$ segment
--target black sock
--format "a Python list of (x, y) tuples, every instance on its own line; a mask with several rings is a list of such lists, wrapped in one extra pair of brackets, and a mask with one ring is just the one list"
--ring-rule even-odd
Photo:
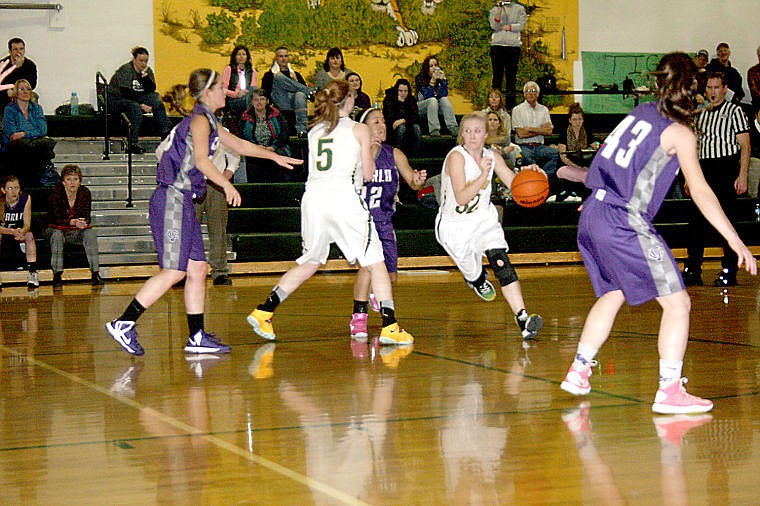
[(195, 335), (199, 330), (203, 330), (204, 326), (204, 313), (198, 314), (187, 314), (187, 318), (190, 335), (191, 336)]
[(488, 275), (484, 267), (480, 275), (475, 281), (469, 282), (472, 286), (478, 287), (482, 285), (485, 281), (487, 276)]
[(381, 305), (381, 309), (380, 311), (382, 318), (382, 326), (385, 327), (392, 324), (396, 323), (395, 312), (394, 308)]
[(368, 301), (364, 301), (354, 300), (353, 303), (353, 313), (368, 313), (368, 309), (369, 303)]
[(35, 273), (37, 270), (37, 262), (35, 261), (33, 262), (27, 262), (27, 266), (28, 272), (33, 273)]
[(146, 308), (141, 305), (136, 299), (133, 299), (123, 314), (119, 319), (123, 321), (136, 321), (145, 312)]
[(274, 289), (269, 295), (264, 303), (256, 307), (262, 311), (273, 312), (280, 303), (281, 301), (279, 296)]

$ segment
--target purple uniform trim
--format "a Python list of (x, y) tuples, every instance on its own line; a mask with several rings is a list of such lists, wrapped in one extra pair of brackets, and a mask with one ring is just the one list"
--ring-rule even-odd
[(673, 123), (658, 112), (655, 103), (651, 102), (637, 107), (616, 127), (599, 150), (591, 166), (585, 185), (594, 190), (584, 205), (579, 222), (578, 245), (597, 297), (614, 290), (621, 290), (629, 304), (638, 305), (658, 297), (676, 293), (685, 289), (678, 267), (669, 247), (651, 224), (678, 172), (678, 159), (664, 152), (660, 146), (660, 137), (664, 130)]
[(383, 222), (374, 221), (374, 225), (382, 246), (385, 264), (388, 272), (391, 273), (398, 271), (398, 255), (396, 237), (392, 222), (389, 221)]
[(192, 194), (180, 191), (173, 187), (159, 186), (152, 195), (150, 200), (149, 215), (150, 226), (158, 256), (159, 266), (164, 269), (177, 270), (187, 272), (188, 260), (206, 261), (201, 228), (196, 218)]

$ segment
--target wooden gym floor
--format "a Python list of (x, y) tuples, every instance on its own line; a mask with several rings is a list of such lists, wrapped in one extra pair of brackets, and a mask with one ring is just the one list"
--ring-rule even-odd
[[(186, 357), (182, 350), (187, 334), (181, 289), (173, 289), (143, 316), (138, 326), (146, 354), (136, 359), (127, 355), (106, 334), (103, 323), (119, 315), (141, 282), (112, 282), (100, 289), (72, 282), (56, 293), (44, 285), (35, 296), (22, 287), (5, 287), (0, 296), (0, 504), (178, 504), (322, 505), (333, 504), (419, 505), (572, 504), (757, 504), (760, 497), (760, 437), (755, 441), (760, 410), (760, 282), (742, 273), (739, 286), (725, 290), (709, 286), (692, 289), (692, 335), (684, 367), (691, 392), (716, 401), (711, 415), (663, 417), (650, 413), (657, 380), (656, 337), (660, 314), (657, 303), (622, 310), (591, 380), (594, 391), (585, 398), (573, 398), (558, 388), (574, 353), (584, 317), (595, 297), (581, 266), (518, 268), (529, 311), (542, 313), (546, 324), (537, 341), (522, 343), (503, 298), (482, 303), (454, 270), (403, 271), (394, 292), (400, 322), (417, 336), (413, 349), (352, 342), (348, 335), (352, 273), (319, 274), (280, 306), (275, 318), (276, 343), (264, 342), (253, 334), (244, 318), (278, 279), (273, 275), (235, 277), (231, 288), (208, 285), (206, 327), (234, 347), (230, 355), (214, 358)], [(379, 316), (370, 314), (371, 336), (379, 333)], [(704, 277), (709, 282), (718, 265), (709, 264)]]

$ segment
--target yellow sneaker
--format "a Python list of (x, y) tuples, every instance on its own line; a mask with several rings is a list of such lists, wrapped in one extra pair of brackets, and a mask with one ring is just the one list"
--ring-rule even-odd
[(252, 326), (255, 333), (264, 338), (270, 340), (275, 340), (275, 335), (272, 324), (273, 312), (269, 312), (256, 309), (247, 316), (248, 323)]
[(383, 347), (380, 351), (380, 356), (383, 363), (389, 368), (396, 369), (402, 359), (411, 354), (414, 348), (413, 345), (398, 345), (400, 346), (388, 347)]
[(256, 352), (253, 360), (249, 366), (248, 370), (250, 375), (256, 379), (264, 379), (272, 377), (274, 374), (273, 363), (274, 353), (276, 345), (273, 343), (267, 343), (260, 347)]
[(408, 344), (414, 344), (414, 337), (409, 333), (401, 328), (397, 322), (383, 328), (379, 338), (380, 343), (393, 345)]

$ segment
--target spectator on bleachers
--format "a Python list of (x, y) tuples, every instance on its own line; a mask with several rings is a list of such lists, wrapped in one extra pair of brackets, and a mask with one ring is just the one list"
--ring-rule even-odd
[(705, 90), (707, 79), (709, 73), (706, 67), (709, 60), (709, 52), (705, 49), (700, 49), (695, 55), (694, 60), (697, 70), (696, 78), (697, 82), (697, 92), (695, 96), (697, 103), (701, 105), (705, 102)]
[[(287, 125), (279, 110), (268, 103), (267, 97), (262, 90), (254, 90), (251, 107), (243, 113), (241, 120), (241, 128), (243, 138), (270, 151), (286, 156), (290, 156), (291, 152)], [(286, 169), (271, 160), (260, 158), (246, 157), (246, 169), (248, 182), (287, 182), (293, 180), (293, 170)]]
[(133, 59), (117, 69), (111, 78), (109, 86), (109, 110), (118, 117), (121, 113), (125, 113), (131, 124), (131, 135), (128, 149), (135, 154), (141, 154), (146, 151), (138, 145), (138, 138), (143, 120), (144, 114), (151, 113), (159, 125), (162, 137), (166, 136), (171, 129), (164, 105), (156, 91), (156, 83), (153, 71), (148, 65), (149, 52), (145, 47), (136, 47), (132, 49)]
[(589, 169), (586, 165), (586, 161), (583, 151), (593, 148), (597, 148), (598, 144), (592, 134), (588, 132), (584, 126), (584, 112), (580, 104), (576, 102), (570, 106), (568, 113), (568, 128), (560, 134), (558, 149), (562, 166), (557, 171), (557, 175), (560, 181), (560, 190), (556, 198), (557, 201), (568, 199), (579, 200), (589, 195), (590, 191), (584, 184)]
[(549, 179), (552, 194), (556, 194), (557, 178), (556, 173), (559, 162), (559, 154), (557, 149), (544, 144), (544, 137), (552, 134), (553, 126), (548, 108), (538, 102), (540, 87), (534, 81), (527, 81), (522, 90), (526, 100), (512, 109), (512, 122), (516, 135), (514, 142), (520, 146), (524, 165), (537, 163), (544, 171)]
[(417, 99), (417, 104), (420, 116), (426, 117), (428, 130), (431, 136), (440, 136), (440, 126), (439, 113), (443, 116), (444, 122), (451, 135), (456, 137), (458, 130), (458, 126), (454, 110), (448, 95), (448, 81), (435, 56), (427, 56), (423, 61), (420, 71), (415, 79), (415, 83)]
[(750, 68), (747, 74), (748, 86), (750, 90), (752, 107), (754, 112), (760, 111), (760, 46), (757, 47), (756, 52), (758, 63)]
[[(21, 38), (15, 37), (8, 41), (9, 56), (0, 60), (0, 65), (7, 61), (13, 64), (15, 68), (10, 74), (0, 80), (0, 84), (12, 84), (19, 80), (24, 79), (28, 82), (32, 90), (36, 88), (38, 77), (36, 64), (31, 60), (25, 57), (25, 43)], [(0, 115), (7, 104), (11, 102), (15, 96), (15, 92), (13, 88), (0, 92)]]
[(408, 156), (419, 154), (422, 146), (421, 129), (416, 101), (412, 96), (410, 82), (406, 79), (400, 77), (392, 87), (386, 90), (382, 109), (387, 129), (390, 134), (391, 144), (400, 149)]
[(3, 269), (15, 268), (21, 256), (25, 259), (28, 272), (28, 280), (27, 285), (29, 289), (36, 289), (39, 285), (37, 266), (36, 241), (31, 230), (32, 224), (32, 197), (22, 191), (19, 179), (12, 174), (4, 178), (1, 190), (3, 199), (3, 213), (0, 220), (0, 252)]
[(494, 88), (490, 90), (487, 99), (486, 107), (481, 111), (485, 114), (492, 112), (496, 112), (501, 117), (501, 121), (505, 132), (511, 136), (512, 128), (512, 124), (511, 117), (506, 108), (503, 95), (500, 90)]
[(226, 96), (226, 101), (224, 119), (224, 124), (234, 134), (240, 136), (240, 131), (238, 127), (239, 119), (242, 114), (251, 105), (252, 91), (258, 87), (258, 75), (252, 64), (249, 49), (244, 45), (236, 45), (231, 54), (229, 65), (224, 68), (222, 75), (222, 80)]
[(46, 231), (46, 237), (50, 244), (51, 254), (51, 268), (53, 272), (53, 287), (59, 287), (63, 285), (62, 275), (64, 270), (63, 251), (65, 243), (83, 246), (91, 272), (91, 285), (98, 286), (105, 284), (99, 274), (99, 254), (96, 230), (92, 229), (91, 218), (92, 199), (90, 190), (82, 184), (82, 176), (81, 169), (76, 165), (70, 164), (64, 166), (61, 173), (61, 183), (52, 188), (48, 203), (48, 225)]
[(272, 67), (264, 75), (261, 81), (261, 86), (270, 102), (283, 113), (294, 116), (294, 122), (288, 121), (291, 132), (303, 138), (307, 132), (308, 115), (307, 100), (313, 100), (314, 90), (306, 85), (305, 81), (300, 73), (294, 70), (290, 64), (289, 50), (285, 46), (280, 46), (275, 51), (275, 57)]
[(42, 107), (37, 103), (31, 102), (32, 88), (28, 80), (22, 79), (16, 82), (14, 87), (16, 100), (8, 104), (5, 108), (3, 119), (2, 150), (8, 154), (6, 162), (17, 174), (23, 187), (29, 188), (41, 185), (41, 176), (49, 171), (55, 171), (52, 160), (55, 156), (54, 150), (56, 141), (47, 136), (47, 123)]
[(728, 89), (730, 90), (726, 96), (727, 101), (737, 104), (741, 102), (745, 95), (742, 83), (742, 77), (739, 71), (732, 66), (730, 59), (731, 51), (727, 42), (720, 42), (716, 48), (717, 58), (712, 59), (706, 66), (707, 71), (711, 73), (716, 72), (720, 72), (725, 75), (728, 83)]
[(514, 170), (518, 149), (516, 145), (511, 142), (511, 137), (508, 131), (504, 127), (502, 123), (502, 117), (496, 112), (490, 111), (486, 113), (488, 134), (486, 138), (485, 145), (499, 152), (511, 169)]
[(337, 47), (333, 47), (328, 50), (323, 65), (323, 69), (318, 71), (315, 77), (315, 90), (322, 90), (330, 81), (339, 79), (346, 80), (347, 74), (351, 71), (345, 67), (345, 63), (341, 49)]
[(354, 98), (355, 105), (354, 106), (354, 110), (351, 116), (353, 120), (358, 120), (358, 114), (371, 108), (372, 106), (370, 98), (366, 93), (362, 91), (363, 82), (359, 74), (350, 71), (346, 73), (346, 79), (349, 84), (349, 92)]

